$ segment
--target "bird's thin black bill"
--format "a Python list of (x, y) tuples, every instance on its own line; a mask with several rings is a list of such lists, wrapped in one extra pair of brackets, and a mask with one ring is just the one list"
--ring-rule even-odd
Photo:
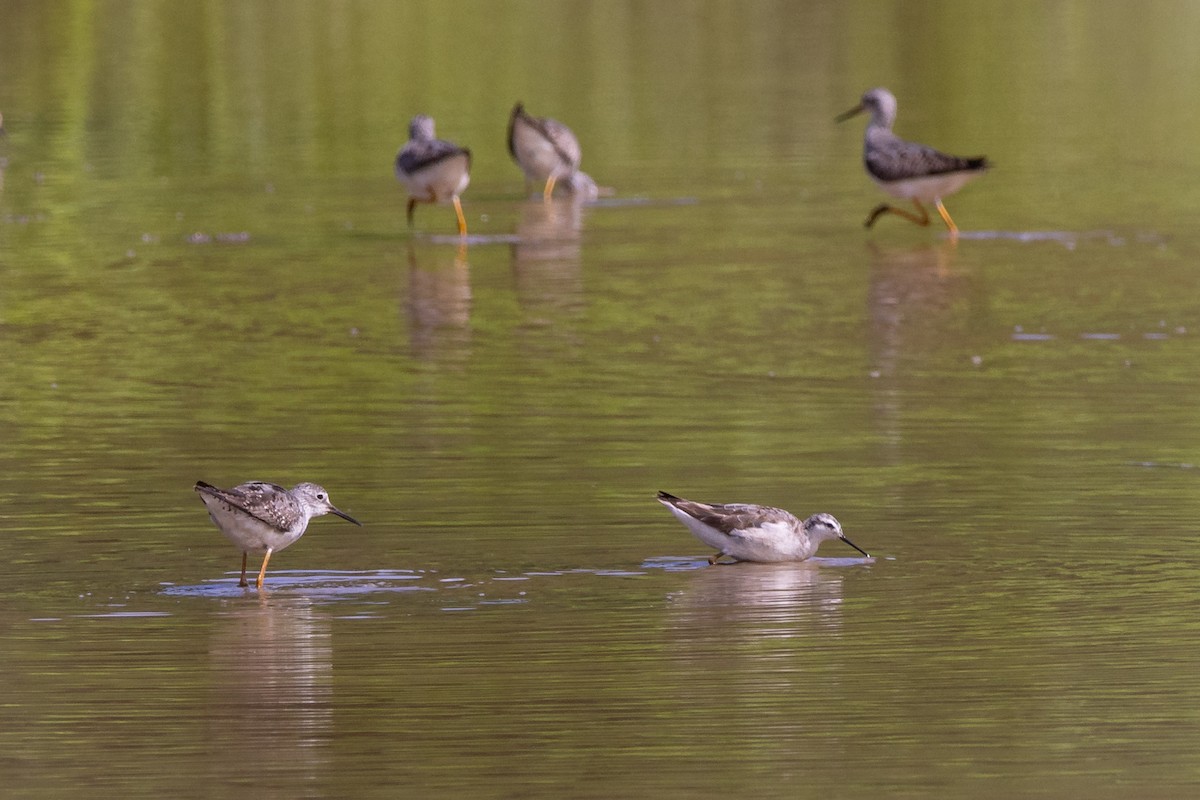
[(865, 556), (870, 558), (870, 555), (864, 550), (856, 545), (843, 535), (841, 539), (852, 547), (857, 550)]
[(356, 525), (361, 527), (363, 523), (361, 523), (349, 515), (336, 509), (330, 509), (330, 513), (334, 514), (346, 520), (351, 522)]

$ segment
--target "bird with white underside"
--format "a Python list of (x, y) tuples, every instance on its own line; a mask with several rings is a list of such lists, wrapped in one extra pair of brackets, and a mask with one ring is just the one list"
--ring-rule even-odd
[(783, 509), (751, 504), (708, 504), (688, 500), (660, 491), (656, 498), (699, 539), (718, 551), (707, 560), (715, 566), (722, 557), (730, 557), (737, 561), (770, 562), (802, 561), (813, 557), (822, 541), (840, 539), (869, 558), (869, 554), (850, 541), (843, 532), (839, 522), (828, 513), (815, 514), (802, 521)]
[(333, 514), (360, 526), (360, 522), (333, 506), (325, 489), (314, 483), (301, 483), (289, 490), (272, 483), (253, 481), (241, 484), (230, 489), (221, 489), (199, 480), (193, 487), (208, 510), (211, 519), (224, 535), (242, 551), (242, 565), (239, 586), (246, 587), (247, 556), (249, 552), (263, 553), (264, 557), (255, 587), (262, 588), (268, 563), (272, 554), (293, 544), (304, 534), (311, 519), (327, 514)]
[(426, 115), (418, 115), (411, 120), (408, 141), (397, 154), (394, 166), (396, 176), (408, 190), (407, 216), (408, 224), (412, 227), (415, 205), (420, 202), (435, 204), (450, 202), (456, 211), (459, 236), (466, 236), (467, 228), (460, 197), (470, 183), (471, 154), (469, 149), (436, 137), (434, 119)]
[(922, 144), (905, 140), (894, 134), (892, 129), (897, 113), (896, 99), (886, 88), (874, 88), (863, 94), (859, 105), (838, 116), (836, 121), (841, 122), (863, 112), (871, 114), (864, 135), (863, 159), (866, 170), (878, 186), (893, 197), (911, 200), (918, 214), (884, 203), (879, 205), (870, 214), (864, 223), (869, 229), (882, 214), (893, 213), (922, 226), (928, 226), (930, 218), (922, 203), (933, 203), (949, 230), (951, 239), (957, 239), (959, 230), (943, 204), (943, 198), (957, 192), (966, 184), (986, 171), (990, 165), (985, 157), (960, 157), (947, 154)]

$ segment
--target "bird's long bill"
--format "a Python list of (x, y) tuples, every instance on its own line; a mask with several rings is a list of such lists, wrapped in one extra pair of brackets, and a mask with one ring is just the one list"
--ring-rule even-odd
[(331, 508), (329, 512), (351, 522), (356, 525), (361, 527), (363, 523), (361, 523), (349, 515), (335, 508)]
[(853, 108), (839, 115), (834, 120), (839, 123), (843, 122), (863, 112), (865, 109), (863, 105), (859, 104)]
[(866, 551), (859, 547), (849, 540), (846, 536), (842, 535), (841, 540), (848, 544), (852, 547), (857, 550), (865, 556), (869, 558), (871, 557)]

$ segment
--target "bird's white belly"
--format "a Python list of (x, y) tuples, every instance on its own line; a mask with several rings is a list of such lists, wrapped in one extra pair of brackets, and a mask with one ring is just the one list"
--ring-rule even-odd
[(738, 560), (758, 562), (773, 562), (803, 560), (811, 555), (787, 525), (771, 524), (762, 529), (759, 536), (747, 537), (726, 535), (672, 506), (666, 507), (702, 542)]
[(898, 198), (919, 200), (925, 202), (932, 202), (949, 196), (960, 190), (964, 185), (979, 175), (979, 171), (960, 171), (935, 175), (889, 181), (883, 181), (873, 178), (878, 186), (891, 195)]
[(559, 154), (549, 142), (543, 139), (518, 144), (519, 162), (528, 179), (536, 181), (543, 181), (547, 179), (553, 174), (566, 174), (569, 170), (565, 167)]
[(469, 161), (465, 153), (449, 157), (410, 173), (404, 173), (400, 176), (408, 188), (411, 195), (420, 199), (435, 202), (443, 202), (462, 194), (470, 183)]
[(212, 521), (227, 538), (240, 549), (246, 552), (264, 553), (269, 549), (276, 551), (282, 550), (299, 539), (304, 532), (303, 528), (297, 533), (281, 531), (241, 511), (230, 508), (214, 498), (204, 497)]

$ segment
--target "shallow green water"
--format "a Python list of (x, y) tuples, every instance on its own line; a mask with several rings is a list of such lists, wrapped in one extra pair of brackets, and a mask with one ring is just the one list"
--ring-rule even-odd
[[(1085, 4), (472, 4), (452, 15), (437, 3), (0, 3), (0, 348), (0, 560), (0, 775), (12, 796), (224, 796), (243, 789), (265, 797), (1182, 797), (1200, 781), (1200, 646), (1194, 523), (1200, 511), (1197, 189), (1195, 7), (1170, 3), (1116, 10)], [(997, 168), (947, 203), (964, 233), (958, 245), (892, 217), (865, 232), (860, 223), (880, 197), (859, 166), (862, 124), (831, 121), (876, 83), (899, 96), (898, 133), (965, 154), (987, 153)], [(700, 500), (756, 502), (835, 514), (874, 563), (833, 542), (808, 564), (706, 568), (707, 550), (652, 499), (659, 488)], [(237, 554), (211, 526), (190, 486), (195, 482), (319, 480), (365, 528), (321, 518), (299, 544), (273, 557), (264, 594), (236, 589)], [(506, 115), (515, 99), (570, 123), (584, 142), (584, 167), (614, 194), (584, 208), (528, 200), (503, 144)], [(421, 207), (411, 233), (390, 164), (411, 116), (424, 111), (475, 154), (472, 185), (463, 197), (472, 237), (460, 248), (449, 209)]]

